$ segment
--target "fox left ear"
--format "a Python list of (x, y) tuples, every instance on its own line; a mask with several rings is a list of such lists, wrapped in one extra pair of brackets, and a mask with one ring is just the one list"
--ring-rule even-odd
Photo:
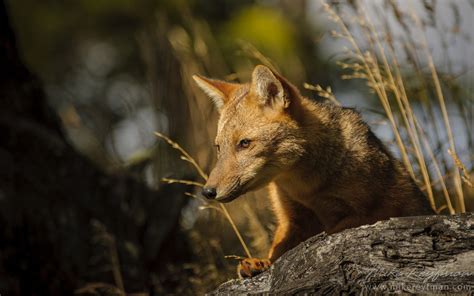
[(232, 92), (240, 86), (234, 83), (229, 83), (224, 81), (216, 80), (208, 78), (198, 75), (193, 75), (192, 77), (200, 88), (212, 99), (216, 106), (219, 111), (229, 100)]
[(256, 94), (262, 105), (266, 105), (274, 107), (279, 107), (283, 109), (287, 109), (290, 103), (289, 93), (285, 91), (286, 89), (286, 81), (282, 77), (277, 74), (273, 73), (268, 67), (261, 65), (257, 65), (252, 74), (252, 89)]

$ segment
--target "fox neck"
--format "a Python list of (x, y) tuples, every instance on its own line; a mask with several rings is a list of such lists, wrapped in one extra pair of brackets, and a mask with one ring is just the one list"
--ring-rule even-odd
[(326, 109), (320, 103), (314, 102), (304, 97), (300, 97), (297, 108), (297, 113), (293, 115), (300, 129), (300, 134), (304, 141), (303, 147), (304, 153), (294, 164), (291, 168), (281, 173), (274, 181), (278, 184), (280, 180), (287, 184), (288, 179), (295, 179), (292, 181), (305, 180), (305, 184), (314, 184), (314, 186), (322, 186), (330, 176), (334, 176), (342, 163), (344, 158), (345, 152), (344, 146), (339, 137), (335, 137), (336, 124)]

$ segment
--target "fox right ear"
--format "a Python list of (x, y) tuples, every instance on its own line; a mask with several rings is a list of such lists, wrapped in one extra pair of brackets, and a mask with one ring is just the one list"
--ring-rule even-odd
[(263, 105), (281, 108), (285, 109), (290, 105), (289, 99), (285, 92), (285, 88), (280, 80), (278, 75), (272, 72), (268, 67), (261, 65), (257, 65), (254, 69), (252, 73), (252, 88), (257, 95), (260, 103)]
[(200, 88), (212, 99), (218, 110), (220, 110), (229, 99), (231, 94), (235, 89), (239, 87), (239, 85), (234, 83), (228, 83), (228, 82), (211, 79), (198, 75), (193, 75), (192, 77)]

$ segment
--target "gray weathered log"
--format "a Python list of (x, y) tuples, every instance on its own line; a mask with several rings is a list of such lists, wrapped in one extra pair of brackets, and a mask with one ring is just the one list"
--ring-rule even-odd
[(413, 217), (396, 218), (330, 235), (323, 233), (310, 238), (282, 256), (269, 271), (250, 279), (227, 281), (211, 294), (279, 294), (368, 295), (386, 293), (449, 294), (456, 293), (470, 295), (474, 292), (474, 212), (461, 215)]

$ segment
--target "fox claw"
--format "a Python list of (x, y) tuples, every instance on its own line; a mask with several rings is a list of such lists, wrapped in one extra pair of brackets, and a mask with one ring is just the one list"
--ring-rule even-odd
[(265, 271), (270, 268), (271, 263), (268, 259), (248, 258), (244, 258), (246, 259), (241, 260), (237, 268), (238, 274), (240, 278), (247, 278), (252, 277), (261, 273)]

